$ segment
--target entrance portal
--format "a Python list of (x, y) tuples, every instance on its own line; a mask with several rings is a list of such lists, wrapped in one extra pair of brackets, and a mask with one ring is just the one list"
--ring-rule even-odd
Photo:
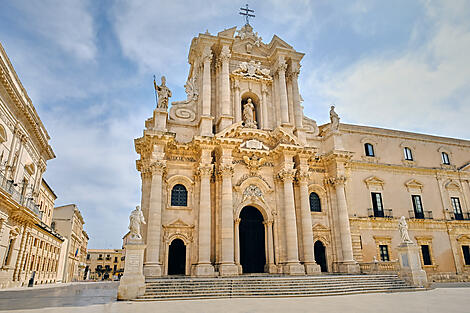
[(185, 275), (186, 255), (186, 247), (184, 243), (181, 239), (174, 239), (171, 243), (169, 247), (168, 262), (168, 275)]
[(317, 240), (314, 245), (314, 254), (316, 263), (321, 266), (321, 272), (326, 272), (328, 271), (327, 267), (327, 263), (326, 256), (325, 247), (321, 241)]
[(240, 245), (240, 261), (243, 273), (263, 273), (266, 262), (265, 249), (265, 232), (263, 222), (263, 215), (254, 207), (248, 206), (243, 208), (240, 214), (239, 235)]

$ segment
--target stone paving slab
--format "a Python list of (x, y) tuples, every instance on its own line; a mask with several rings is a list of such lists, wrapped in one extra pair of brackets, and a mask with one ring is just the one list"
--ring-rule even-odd
[(91, 304), (79, 307), (59, 307), (28, 310), (12, 310), (0, 312), (14, 312), (35, 313), (52, 312), (59, 313), (63, 312), (72, 313), (129, 313), (152, 312), (178, 313), (183, 312), (200, 313), (224, 313), (228, 312), (239, 313), (259, 313), (263, 312), (274, 313), (301, 313), (305, 312), (326, 313), (340, 312), (355, 313), (393, 313), (397, 312), (404, 313), (414, 312), (439, 313), (445, 312), (460, 313), (470, 313), (469, 306), (470, 288), (438, 288), (429, 291), (368, 294), (341, 296), (333, 296), (305, 298), (275, 298), (271, 299), (257, 298), (202, 300), (165, 301), (153, 302), (111, 302), (106, 304), (96, 305)]

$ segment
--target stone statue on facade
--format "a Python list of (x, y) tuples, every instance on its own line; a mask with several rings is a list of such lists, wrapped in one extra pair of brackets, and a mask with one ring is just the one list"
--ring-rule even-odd
[(335, 106), (332, 105), (330, 108), (330, 115), (331, 129), (334, 130), (338, 130), (339, 128), (339, 121), (340, 119), (338, 115), (335, 111)]
[(136, 206), (136, 209), (132, 211), (130, 217), (129, 216), (130, 224), (129, 222), (130, 238), (133, 239), (142, 239), (141, 232), (141, 224), (146, 224), (142, 211), (140, 208), (140, 206)]
[(172, 94), (170, 90), (166, 85), (166, 80), (165, 76), (161, 76), (161, 84), (160, 86), (155, 84), (155, 88), (158, 95), (157, 109), (158, 108), (163, 109), (167, 109), (168, 107), (169, 98), (173, 95)]
[(401, 242), (404, 243), (413, 243), (409, 236), (408, 231), (408, 226), (406, 220), (407, 219), (403, 216), (402, 216), (399, 221), (399, 222), (398, 226), (401, 238)]
[(257, 124), (255, 120), (254, 119), (254, 111), (255, 109), (251, 98), (248, 98), (247, 101), (248, 102), (244, 105), (243, 112), (244, 126), (248, 128), (257, 128)]

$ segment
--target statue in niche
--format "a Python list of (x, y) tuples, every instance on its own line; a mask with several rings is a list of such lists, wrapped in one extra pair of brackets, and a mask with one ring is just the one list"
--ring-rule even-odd
[(398, 226), (401, 238), (401, 242), (404, 243), (413, 243), (409, 236), (408, 231), (408, 226), (406, 222), (406, 218), (403, 216), (402, 216), (399, 221), (399, 222)]
[(133, 239), (142, 239), (141, 232), (141, 224), (146, 224), (143, 214), (140, 208), (140, 206), (136, 206), (136, 209), (132, 211), (130, 217), (129, 216), (130, 224), (129, 222), (130, 238)]
[(254, 109), (255, 111), (254, 105), (251, 98), (248, 98), (247, 101), (244, 106), (243, 111), (244, 126), (248, 128), (257, 128), (257, 124), (255, 120), (254, 119)]
[(334, 130), (338, 130), (339, 128), (339, 121), (340, 119), (338, 115), (335, 111), (335, 106), (332, 105), (330, 109), (330, 113), (331, 129)]
[(170, 90), (166, 85), (166, 80), (165, 76), (161, 76), (161, 84), (160, 86), (155, 83), (155, 89), (158, 95), (157, 109), (158, 108), (163, 109), (167, 109), (168, 107), (168, 103), (169, 99), (172, 95), (171, 91)]

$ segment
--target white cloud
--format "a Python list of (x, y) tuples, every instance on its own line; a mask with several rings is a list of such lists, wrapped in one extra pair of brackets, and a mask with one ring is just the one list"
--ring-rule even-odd
[[(314, 72), (308, 79), (308, 86), (320, 92), (326, 101), (336, 103), (344, 122), (350, 122), (373, 125), (378, 125), (396, 129), (414, 130), (443, 135), (470, 138), (470, 129), (465, 127), (470, 110), (470, 69), (468, 65), (470, 52), (470, 37), (469, 24), (453, 23), (455, 16), (455, 9), (448, 15), (441, 14), (437, 16), (430, 15), (436, 28), (427, 42), (417, 48), (413, 46), (398, 55), (389, 56), (385, 52), (380, 56), (366, 56), (341, 72), (329, 73)], [(430, 13), (434, 7), (430, 4)]]

